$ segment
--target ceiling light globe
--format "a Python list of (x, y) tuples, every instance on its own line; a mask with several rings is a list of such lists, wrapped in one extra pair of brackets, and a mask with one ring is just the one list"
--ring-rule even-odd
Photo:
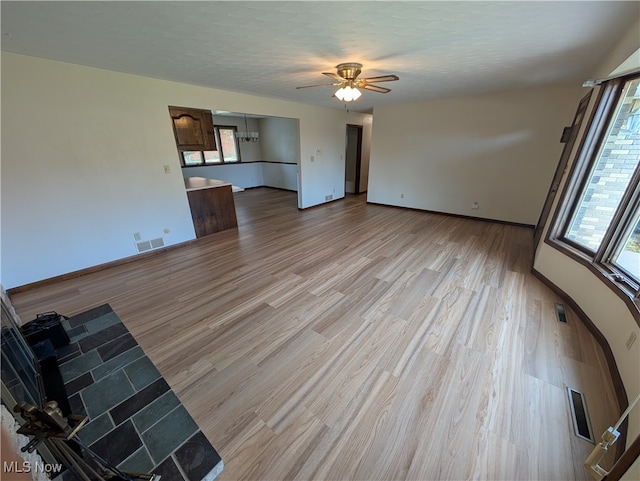
[(346, 86), (348, 87), (345, 87), (345, 91), (344, 100), (348, 102), (353, 100), (354, 99), (353, 94), (353, 90), (350, 86)]
[(349, 102), (353, 101), (357, 99), (361, 96), (361, 92), (356, 88), (355, 88), (348, 85), (339, 89), (335, 92), (334, 96), (340, 100), (340, 101)]

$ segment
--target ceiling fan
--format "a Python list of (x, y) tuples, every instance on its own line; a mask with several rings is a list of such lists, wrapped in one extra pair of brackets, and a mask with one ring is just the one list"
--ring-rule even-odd
[(347, 102), (355, 100), (360, 97), (361, 93), (358, 89), (363, 89), (381, 93), (389, 93), (391, 89), (374, 85), (372, 83), (386, 82), (399, 80), (398, 75), (387, 75), (364, 78), (358, 78), (362, 69), (362, 64), (353, 62), (348, 63), (342, 63), (336, 66), (336, 73), (324, 72), (322, 74), (336, 80), (332, 83), (295, 87), (298, 89), (327, 86), (338, 86), (340, 87), (334, 94), (339, 100)]

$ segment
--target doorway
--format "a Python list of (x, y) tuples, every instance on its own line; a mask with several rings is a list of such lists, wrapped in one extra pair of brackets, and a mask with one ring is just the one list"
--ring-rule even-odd
[(346, 129), (346, 141), (345, 164), (345, 193), (352, 194), (358, 194), (361, 192), (360, 187), (360, 177), (362, 157), (362, 148), (363, 128), (361, 125), (347, 124)]

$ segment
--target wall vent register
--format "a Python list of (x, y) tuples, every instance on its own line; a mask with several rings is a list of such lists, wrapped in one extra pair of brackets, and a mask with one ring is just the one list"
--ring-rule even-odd
[(566, 324), (568, 324), (568, 322), (566, 312), (564, 305), (560, 303), (556, 303), (555, 306), (556, 315), (558, 322)]
[(162, 247), (165, 245), (162, 237), (159, 238), (137, 242), (136, 243), (136, 248), (138, 253), (140, 253), (148, 251)]

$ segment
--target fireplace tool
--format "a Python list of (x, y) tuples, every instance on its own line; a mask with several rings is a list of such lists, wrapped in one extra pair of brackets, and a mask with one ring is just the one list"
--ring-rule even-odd
[[(24, 452), (33, 452), (40, 443), (44, 443), (54, 456), (70, 470), (84, 481), (159, 481), (161, 476), (153, 474), (133, 473), (120, 470), (91, 450), (77, 435), (78, 431), (85, 425), (88, 420), (87, 416), (71, 414), (65, 419), (56, 401), (48, 401), (42, 409), (25, 402), (20, 402), (14, 407), (14, 411), (20, 414), (25, 422), (16, 432), (29, 436), (34, 436), (32, 440), (20, 450)], [(83, 455), (79, 453), (77, 447), (82, 448)], [(93, 462), (93, 467), (89, 460)]]

